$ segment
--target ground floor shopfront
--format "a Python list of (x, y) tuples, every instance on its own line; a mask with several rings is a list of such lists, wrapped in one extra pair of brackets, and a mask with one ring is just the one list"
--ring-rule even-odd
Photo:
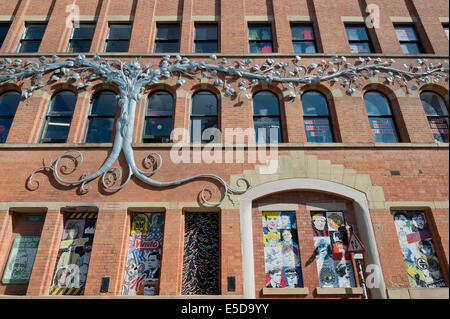
[[(412, 149), (407, 155), (395, 150), (312, 150), (280, 149), (275, 167), (245, 164), (228, 172), (221, 166), (222, 176), (234, 186), (243, 175), (252, 185), (243, 195), (230, 195), (217, 207), (206, 206), (195, 200), (206, 181), (198, 181), (166, 189), (149, 188), (136, 182), (117, 192), (109, 193), (97, 189), (93, 182), (88, 194), (78, 194), (76, 189), (60, 185), (47, 173), (41, 178), (39, 189), (16, 192), (17, 202), (5, 192), (2, 196), (8, 200), (0, 203), (0, 269), (2, 277), (0, 296), (111, 296), (143, 296), (188, 298), (192, 296), (216, 296), (226, 298), (360, 298), (435, 298), (448, 298), (448, 199), (441, 187), (446, 178), (433, 173), (431, 164), (444, 161), (445, 149)], [(430, 178), (389, 175), (379, 173), (402, 159), (415, 162)], [(360, 264), (349, 251), (351, 232), (357, 235), (365, 249)], [(385, 167), (370, 168), (361, 164), (370, 162), (370, 157), (385, 156)], [(9, 175), (12, 192), (20, 188)], [(173, 171), (161, 170), (162, 178), (173, 175)], [(436, 185), (435, 189), (427, 191), (427, 182)], [(405, 162), (401, 169), (403, 175), (409, 168)], [(359, 265), (364, 274), (364, 283), (360, 279)], [(87, 167), (94, 165), (88, 155)], [(180, 164), (185, 168), (192, 164)]]

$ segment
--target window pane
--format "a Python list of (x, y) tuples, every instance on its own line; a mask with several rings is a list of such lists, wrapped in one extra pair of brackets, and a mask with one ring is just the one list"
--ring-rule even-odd
[(392, 115), (390, 108), (389, 102), (385, 96), (377, 92), (369, 92), (364, 95), (365, 106), (367, 111), (368, 116), (388, 116)]
[(11, 92), (5, 92), (4, 94), (0, 95), (0, 116), (14, 116), (21, 97), (21, 95), (17, 92), (9, 91)]
[(291, 31), (292, 39), (295, 40), (314, 40), (314, 36), (313, 27), (311, 26), (298, 26), (293, 25), (292, 27), (291, 25)]
[(313, 42), (294, 42), (293, 45), (294, 49), (294, 53), (316, 53), (315, 43)]
[(303, 286), (298, 237), (296, 226), (296, 221), (295, 212), (262, 212), (262, 218), (263, 234), (262, 234), (264, 245), (265, 275), (265, 286), (268, 288), (294, 288), (303, 287)]
[(356, 287), (356, 283), (353, 270), (351, 255), (348, 251), (348, 240), (346, 232), (340, 230), (340, 226), (346, 226), (343, 212), (311, 212), (314, 247), (316, 263), (320, 286), (323, 288), (345, 288)]
[(447, 117), (445, 117), (440, 118), (429, 118), (430, 127), (431, 127), (433, 134), (433, 136), (435, 140), (440, 142), (447, 143), (449, 142), (449, 118)]
[(445, 100), (439, 95), (433, 92), (423, 92), (420, 96), (425, 112), (427, 116), (447, 116), (449, 115), (447, 106)]
[(5, 143), (9, 132), (10, 127), (12, 123), (13, 118), (0, 118), (0, 143)]
[(0, 41), (3, 41), (5, 39), (10, 27), (10, 25), (8, 24), (0, 24)]
[(89, 52), (89, 51), (91, 44), (91, 40), (74, 40), (70, 42), (69, 52)]
[(157, 28), (156, 40), (179, 40), (179, 25), (158, 25)]
[(91, 111), (91, 115), (114, 116), (116, 112), (117, 100), (115, 92), (111, 92), (107, 91), (109, 92), (102, 92), (96, 95), (94, 99), (93, 104)]
[(147, 115), (152, 116), (171, 116), (173, 111), (173, 98), (171, 94), (166, 92), (154, 92), (150, 97), (147, 110)]
[(218, 133), (217, 117), (208, 117), (206, 118), (191, 118), (191, 142), (209, 142), (214, 140), (216, 135), (218, 139)]
[(40, 44), (41, 41), (40, 40), (38, 41), (24, 41), (21, 43), (20, 52), (23, 53), (31, 53), (38, 52), (38, 51)]
[(443, 26), (444, 31), (448, 39), (449, 39), (449, 26)]
[(403, 27), (395, 27), (395, 30), (399, 41), (416, 41), (418, 40), (414, 27), (410, 27), (407, 26)]
[(156, 42), (154, 52), (157, 53), (163, 53), (178, 52), (178, 41), (165, 41), (163, 42)]
[(114, 122), (114, 118), (91, 118), (89, 125), (88, 133), (86, 139), (86, 143), (107, 143), (111, 142), (112, 131)]
[(194, 51), (197, 53), (213, 53), (218, 52), (218, 45), (216, 41), (210, 41), (206, 42), (195, 42), (194, 45), (195, 46)]
[(427, 220), (423, 211), (393, 211), (393, 215), (395, 224), (409, 282), (411, 288), (427, 288), (446, 287), (445, 281), (441, 273), (439, 261), (436, 255), (436, 251), (433, 242), (432, 236), (429, 230)]
[(55, 118), (49, 117), (48, 119), (46, 131), (42, 141), (47, 142), (65, 142), (69, 131), (71, 121), (71, 117)]
[(369, 119), (370, 125), (375, 142), (394, 143), (398, 142), (394, 126), (391, 118), (370, 117)]
[(72, 115), (76, 100), (76, 96), (73, 92), (69, 92), (65, 91), (66, 92), (61, 92), (56, 95), (53, 99), (53, 101), (49, 114), (54, 115)]
[(257, 143), (273, 143), (282, 142), (280, 118), (264, 117), (255, 117), (254, 122), (255, 138)]
[(330, 124), (328, 118), (313, 118), (309, 119), (305, 119), (304, 122), (307, 141), (308, 142), (324, 143), (325, 142), (333, 142)]
[[(95, 26), (94, 24), (84, 24), (86, 25), (81, 24), (78, 28), (74, 28), (72, 39), (92, 39), (93, 37)], [(111, 30), (110, 33), (111, 35)]]
[(371, 53), (371, 49), (369, 43), (351, 43), (350, 46), (351, 53)]
[(364, 41), (369, 40), (368, 37), (365, 27), (357, 26), (349, 26), (347, 27), (346, 28), (347, 36), (349, 41)]
[(264, 91), (256, 93), (253, 97), (253, 114), (261, 116), (280, 116), (279, 103), (278, 99), (275, 94), (270, 92)]
[(258, 26), (254, 25), (249, 25), (249, 40), (272, 40), (271, 27), (270, 25), (260, 26), (259, 24)]
[(304, 115), (316, 116), (321, 115), (327, 115), (329, 114), (327, 101), (323, 95), (317, 92), (305, 92), (301, 97), (302, 106)]
[(149, 143), (156, 142), (154, 143), (163, 142), (165, 143), (170, 142), (170, 138), (172, 126), (172, 118), (151, 117), (146, 119), (145, 129), (144, 142)]
[(129, 40), (130, 38), (131, 29), (131, 25), (110, 25), (109, 30), (108, 39), (113, 40)]
[(207, 24), (203, 25), (196, 25), (195, 28), (195, 40), (217, 40), (218, 38), (217, 26), (212, 24)]
[(192, 99), (192, 108), (191, 115), (218, 115), (217, 104), (217, 99), (215, 95), (209, 92), (202, 91), (195, 94)]
[(121, 41), (115, 40), (113, 41), (109, 41), (106, 43), (106, 47), (105, 52), (127, 52), (128, 50), (129, 42), (128, 40), (124, 41)]
[(401, 43), (401, 46), (403, 53), (408, 54), (420, 54), (421, 52), (421, 50), (418, 43)]
[(271, 53), (273, 52), (272, 43), (270, 42), (255, 42), (251, 41), (249, 45), (249, 49), (250, 53)]
[(27, 28), (24, 38), (24, 39), (29, 40), (41, 40), (44, 34), (46, 27), (46, 25), (28, 25)]

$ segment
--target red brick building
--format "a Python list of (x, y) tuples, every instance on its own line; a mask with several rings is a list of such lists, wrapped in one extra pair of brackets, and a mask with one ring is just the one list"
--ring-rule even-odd
[[(52, 296), (61, 295), (107, 296), (144, 295), (188, 297), (194, 295), (245, 298), (365, 298), (448, 298), (449, 271), (448, 114), (448, 1), (438, 0), (341, 0), (337, 1), (251, 0), (110, 0), (96, 1), (0, 0), (0, 263), (0, 295)], [(146, 77), (157, 68), (159, 73), (134, 95), (126, 95), (114, 78), (130, 78), (135, 70), (147, 70)], [(245, 189), (241, 176), (251, 185), (244, 193), (223, 193), (221, 179), (207, 176), (176, 182), (200, 174), (214, 174), (233, 187)], [(356, 247), (350, 237), (353, 230), (365, 249), (360, 260), (348, 252)], [(260, 156), (257, 142), (271, 141), (271, 157)], [(186, 69), (159, 74), (178, 62)], [(208, 128), (220, 129), (221, 135), (199, 135)], [(30, 71), (46, 64), (53, 66), (52, 72)], [(30, 81), (19, 70), (27, 70), (37, 76)], [(134, 107), (128, 115), (120, 104)], [(95, 63), (102, 66), (95, 72), (88, 68)], [(277, 132), (275, 141), (264, 134)], [(238, 139), (228, 140), (227, 129)], [(101, 169), (85, 183), (79, 182)], [(361, 282), (359, 262), (365, 279)], [(160, 185), (151, 181), (174, 182)]]

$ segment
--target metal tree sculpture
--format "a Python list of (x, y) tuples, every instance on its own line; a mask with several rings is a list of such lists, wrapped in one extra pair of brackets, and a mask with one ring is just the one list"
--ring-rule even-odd
[[(34, 91), (45, 86), (41, 80), (45, 74), (51, 74), (50, 83), (62, 79), (77, 81), (76, 89), (83, 89), (91, 85), (93, 81), (99, 79), (116, 85), (120, 93), (118, 101), (120, 115), (116, 123), (116, 130), (112, 150), (101, 167), (93, 174), (84, 173), (79, 180), (67, 181), (58, 174), (60, 161), (68, 157), (76, 169), (83, 161), (82, 153), (76, 150), (69, 150), (60, 155), (53, 164), (39, 168), (31, 174), (28, 182), (31, 187), (38, 188), (39, 184), (33, 181), (35, 173), (44, 169), (50, 169), (60, 183), (71, 185), (80, 185), (82, 191), (87, 192), (86, 183), (100, 176), (104, 187), (113, 191), (123, 188), (133, 175), (146, 184), (157, 187), (165, 187), (182, 184), (200, 178), (211, 178), (220, 182), (224, 188), (219, 202), (211, 203), (205, 198), (206, 188), (201, 191), (201, 198), (204, 204), (217, 205), (221, 204), (228, 194), (242, 194), (250, 187), (250, 183), (242, 177), (237, 183), (245, 182), (245, 189), (241, 190), (233, 189), (219, 176), (212, 174), (202, 174), (167, 182), (160, 182), (150, 178), (162, 166), (162, 158), (157, 152), (146, 155), (145, 162), (155, 168), (148, 173), (137, 168), (132, 147), (132, 140), (136, 107), (141, 91), (148, 85), (174, 76), (178, 77), (177, 85), (182, 86), (185, 82), (184, 77), (195, 79), (199, 72), (202, 78), (213, 78), (215, 86), (221, 87), (225, 96), (232, 97), (238, 95), (226, 79), (241, 78), (238, 88), (239, 94), (251, 98), (247, 90), (260, 83), (286, 83), (290, 91), (287, 97), (294, 98), (299, 92), (294, 91), (299, 85), (324, 82), (341, 84), (349, 95), (355, 92), (354, 86), (362, 87), (361, 79), (376, 76), (383, 72), (386, 81), (390, 84), (397, 82), (408, 90), (418, 90), (417, 85), (431, 81), (438, 82), (444, 77), (448, 82), (448, 60), (445, 68), (442, 64), (435, 66), (426, 60), (418, 60), (416, 65), (403, 65), (404, 70), (393, 68), (394, 60), (385, 61), (369, 58), (359, 58), (353, 65), (344, 57), (332, 57), (330, 61), (321, 60), (318, 64), (301, 65), (301, 57), (297, 56), (292, 60), (292, 64), (267, 59), (261, 67), (248, 59), (229, 63), (225, 57), (219, 63), (215, 55), (209, 56), (213, 63), (208, 63), (204, 60), (197, 62), (178, 56), (174, 58), (164, 55), (159, 66), (153, 67), (150, 63), (141, 68), (140, 58), (126, 65), (122, 60), (102, 58), (97, 54), (88, 60), (83, 54), (75, 58), (68, 58), (62, 61), (55, 54), (52, 58), (40, 57), (38, 61), (3, 58), (0, 64), (0, 85), (28, 79), (37, 84), (31, 86), (22, 94), (24, 98), (30, 97)], [(109, 187), (110, 181), (109, 176), (114, 175), (114, 180), (121, 179), (121, 169), (112, 167), (122, 151), (124, 155), (129, 169), (127, 180), (118, 187)]]

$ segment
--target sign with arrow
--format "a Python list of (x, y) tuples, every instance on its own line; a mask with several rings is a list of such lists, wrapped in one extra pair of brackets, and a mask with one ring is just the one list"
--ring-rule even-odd
[(361, 253), (365, 252), (365, 248), (361, 241), (359, 239), (354, 232), (351, 232), (351, 234), (349, 242), (349, 248), (348, 252), (353, 253)]

